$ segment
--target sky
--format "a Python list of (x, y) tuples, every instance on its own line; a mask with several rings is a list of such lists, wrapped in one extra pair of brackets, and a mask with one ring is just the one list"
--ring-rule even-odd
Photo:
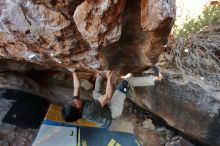
[(184, 19), (185, 21), (187, 16), (188, 16), (192, 18), (196, 18), (199, 14), (201, 14), (204, 7), (210, 0), (176, 0), (177, 10), (176, 17), (177, 15), (176, 20), (176, 22), (175, 22), (180, 28), (183, 25), (184, 21)]

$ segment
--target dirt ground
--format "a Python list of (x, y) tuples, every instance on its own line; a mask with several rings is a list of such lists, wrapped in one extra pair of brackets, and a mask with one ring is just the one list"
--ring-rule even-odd
[(49, 104), (48, 104), (47, 100), (41, 98), (36, 96), (19, 91), (0, 89), (0, 146), (30, 146), (35, 138), (42, 120), (43, 120), (45, 114), (47, 110)]

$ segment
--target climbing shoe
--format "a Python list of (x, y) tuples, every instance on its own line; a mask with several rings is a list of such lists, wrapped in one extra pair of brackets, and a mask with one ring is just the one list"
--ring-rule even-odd
[(123, 93), (126, 94), (128, 93), (129, 89), (129, 85), (127, 80), (122, 80), (124, 81), (120, 81), (122, 82), (118, 85), (117, 90), (118, 90)]

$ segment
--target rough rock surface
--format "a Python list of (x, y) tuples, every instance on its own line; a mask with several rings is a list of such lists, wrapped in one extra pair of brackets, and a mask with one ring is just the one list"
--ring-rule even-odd
[[(175, 16), (175, 10), (173, 7), (175, 4), (175, 0), (170, 0), (164, 8), (162, 1), (140, 3), (140, 0), (133, 1), (133, 0), (103, 0), (74, 0), (55, 1), (39, 0), (8, 0), (0, 3), (0, 59), (8, 62), (12, 60), (22, 63), (29, 63), (30, 67), (41, 65), (38, 69), (41, 68), (65, 69), (66, 67), (70, 67), (92, 72), (98, 69), (109, 68), (113, 68), (123, 72), (133, 71), (148, 65), (157, 61), (159, 55), (163, 50), (163, 45), (166, 41)], [(141, 17), (145, 18), (144, 22), (149, 23), (153, 20), (152, 29), (145, 30), (141, 26)], [(149, 15), (143, 12), (143, 7), (150, 12), (155, 8), (160, 9)], [(158, 15), (158, 22), (152, 19), (153, 15)], [(159, 14), (163, 11), (163, 15)]]
[(163, 25), (167, 25), (171, 27), (172, 27), (172, 23), (165, 20), (170, 19), (169, 21), (173, 21), (172, 20), (175, 16), (175, 11), (176, 7), (174, 2), (170, 0), (165, 1), (163, 0), (157, 0), (159, 1), (151, 0), (141, 0), (141, 22), (142, 28), (146, 31), (154, 31), (162, 26), (160, 26), (163, 22)]
[(175, 2), (171, 0), (157, 0), (159, 1), (151, 0), (141, 0), (141, 25), (144, 31), (148, 31), (149, 33), (149, 40), (146, 44), (144, 51), (147, 58), (151, 60), (152, 63), (156, 63), (160, 54), (160, 53), (164, 51), (164, 46), (167, 42), (167, 39), (170, 31), (174, 23), (175, 13), (176, 9)]
[(1, 57), (4, 59), (11, 59), (20, 61), (31, 62), (35, 64), (40, 64), (44, 66), (55, 66), (59, 67), (66, 66), (67, 64), (71, 67), (73, 64), (76, 67), (81, 67), (81, 64), (84, 63), (83, 69), (89, 66), (93, 69), (93, 65), (100, 66), (90, 49), (88, 44), (82, 39), (72, 19), (73, 14), (73, 10), (79, 2), (72, 3), (71, 1), (62, 2), (42, 1), (36, 1), (34, 2), (25, 0), (17, 1), (10, 0), (1, 3), (0, 22), (1, 30), (0, 34), (1, 52)]
[(118, 41), (121, 35), (121, 27), (122, 13), (124, 9), (125, 1), (126, 0), (100, 0), (96, 1), (92, 0), (86, 0), (76, 8), (74, 15), (74, 20), (79, 31), (85, 40), (90, 44), (91, 48), (95, 49), (99, 47), (106, 46), (111, 43)]
[(164, 75), (164, 79), (160, 82), (156, 83), (156, 85), (151, 87), (137, 87), (133, 88), (133, 96), (131, 99), (140, 106), (149, 110), (159, 116), (163, 118), (170, 126), (174, 127), (184, 133), (202, 142), (207, 145), (220, 145), (220, 96), (220, 92), (217, 90), (207, 85), (201, 80), (194, 77), (184, 77), (180, 74), (166, 73)]

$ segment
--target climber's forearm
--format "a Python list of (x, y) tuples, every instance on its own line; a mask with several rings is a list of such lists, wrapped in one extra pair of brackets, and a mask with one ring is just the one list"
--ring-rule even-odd
[(74, 89), (73, 92), (73, 96), (79, 96), (80, 94), (80, 82), (76, 73), (75, 71), (73, 74), (73, 85)]
[(111, 100), (113, 93), (113, 88), (112, 77), (112, 73), (113, 72), (109, 71), (107, 73), (107, 81), (106, 90), (105, 94), (98, 99), (102, 107), (103, 107)]

